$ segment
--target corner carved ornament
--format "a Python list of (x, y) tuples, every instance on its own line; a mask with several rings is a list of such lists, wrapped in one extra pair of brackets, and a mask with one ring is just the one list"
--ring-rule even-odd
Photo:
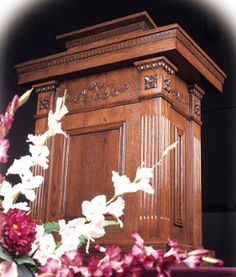
[(51, 96), (51, 92), (56, 91), (58, 87), (58, 84), (56, 83), (51, 83), (47, 84), (46, 84), (35, 87), (35, 92), (39, 94), (38, 106), (38, 110), (41, 112), (43, 110), (47, 110), (50, 108)]
[(39, 108), (38, 108), (40, 111), (45, 109), (48, 110), (50, 106), (50, 96), (40, 96), (39, 101)]
[(130, 87), (130, 83), (126, 81), (123, 85), (118, 87), (117, 85), (113, 84), (106, 84), (99, 80), (94, 80), (96, 81), (91, 82), (89, 86), (78, 90), (75, 94), (76, 95), (71, 95), (67, 94), (67, 96), (66, 101), (70, 103), (79, 103), (83, 102), (85, 104), (92, 103), (90, 102), (101, 100), (105, 100), (109, 97), (113, 97), (117, 96), (122, 93), (126, 92), (129, 88)]
[(150, 89), (156, 88), (158, 87), (157, 80), (157, 74), (151, 74), (153, 75), (145, 76), (144, 79), (144, 88), (145, 90)]
[(189, 88), (189, 92), (190, 94), (194, 95), (194, 99), (192, 101), (193, 111), (199, 118), (201, 115), (201, 100), (204, 94), (204, 93), (201, 89), (196, 86), (190, 86)]

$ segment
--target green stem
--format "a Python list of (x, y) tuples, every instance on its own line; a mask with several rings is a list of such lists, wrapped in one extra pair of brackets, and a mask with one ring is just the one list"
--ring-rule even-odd
[(118, 196), (114, 195), (106, 204), (106, 206), (107, 206), (116, 200)]

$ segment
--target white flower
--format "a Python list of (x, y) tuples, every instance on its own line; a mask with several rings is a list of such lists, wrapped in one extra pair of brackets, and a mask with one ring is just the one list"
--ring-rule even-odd
[(64, 103), (65, 101), (65, 97), (59, 97), (57, 100), (56, 105), (56, 109), (54, 114), (57, 121), (60, 121), (63, 116), (68, 113), (68, 110)]
[(56, 243), (52, 234), (45, 234), (44, 226), (38, 225), (36, 227), (36, 238), (33, 244), (32, 243), (32, 248), (29, 254), (30, 255), (32, 255), (34, 252), (33, 258), (38, 260), (41, 265), (44, 265), (46, 262), (48, 258), (56, 256), (54, 252), (56, 248)]
[(24, 156), (19, 159), (15, 159), (13, 163), (10, 167), (7, 172), (7, 176), (9, 174), (16, 174), (21, 176), (22, 177), (26, 177), (26, 179), (29, 174), (33, 174), (32, 173), (30, 169), (33, 165), (33, 161), (31, 156), (29, 155), (25, 155), (27, 156)]
[(107, 206), (107, 213), (108, 213), (112, 215), (117, 219), (119, 223), (121, 228), (123, 227), (123, 222), (118, 218), (124, 214), (124, 210), (123, 212), (125, 206), (125, 202), (123, 198), (119, 197), (118, 197), (116, 201), (112, 202), (111, 204)]
[(64, 96), (63, 98), (59, 97), (57, 100), (56, 107), (56, 109), (54, 113), (51, 110), (48, 115), (48, 129), (49, 127), (48, 134), (50, 136), (52, 136), (56, 134), (62, 134), (66, 136), (65, 132), (62, 130), (60, 121), (63, 116), (68, 113), (68, 110), (64, 103)]
[(112, 180), (114, 184), (115, 190), (115, 195), (118, 196), (127, 193), (137, 192), (137, 191), (141, 190), (145, 192), (153, 194), (155, 192), (149, 183), (149, 179), (144, 178), (137, 182), (133, 183), (131, 183), (128, 177), (124, 175), (122, 176), (121, 176), (117, 173), (118, 172), (112, 171), (113, 177), (112, 175)]
[(41, 135), (34, 135), (30, 134), (29, 133), (27, 142), (30, 142), (34, 144), (34, 145), (39, 147), (44, 145), (45, 144), (48, 137), (48, 133), (46, 132)]
[(94, 241), (95, 238), (99, 238), (105, 235), (105, 228), (104, 230), (105, 223), (105, 219), (103, 215), (100, 215), (95, 218), (89, 223), (84, 225), (83, 236), (85, 236), (87, 239), (86, 252), (87, 254), (88, 252), (90, 241)]
[(46, 169), (48, 168), (48, 161), (49, 163), (48, 157), (50, 153), (48, 147), (46, 145), (40, 146), (30, 145), (29, 148), (29, 150), (32, 156), (32, 159), (35, 166), (36, 164)]
[(95, 218), (89, 223), (84, 225), (85, 228), (84, 229), (83, 235), (87, 237), (89, 239), (93, 241), (94, 241), (94, 238), (98, 238), (102, 237), (105, 233), (104, 224), (105, 226), (105, 219), (103, 215), (100, 215)]
[(2, 184), (0, 186), (0, 195), (4, 197), (4, 198), (2, 201), (2, 203), (3, 211), (6, 212), (11, 208), (16, 208), (22, 210), (28, 211), (30, 209), (27, 202), (14, 203), (14, 202), (19, 194), (20, 192), (19, 188), (16, 186), (12, 186), (11, 184), (4, 180)]
[(95, 197), (90, 201), (83, 201), (82, 206), (82, 213), (87, 219), (89, 221), (93, 220), (94, 217), (105, 214), (107, 212), (106, 209), (106, 196), (104, 195), (99, 195)]
[(35, 191), (35, 189), (39, 187), (42, 183), (44, 179), (43, 177), (39, 175), (37, 176), (33, 176), (33, 173), (31, 177), (30, 175), (30, 178), (22, 178), (22, 183), (20, 183), (14, 186), (18, 191), (24, 195), (25, 195), (26, 198), (31, 201), (34, 201), (36, 196)]
[(133, 182), (137, 182), (141, 180), (142, 179), (151, 179), (153, 176), (153, 168), (149, 168), (145, 167), (141, 166), (143, 167), (138, 167), (136, 174), (135, 181)]
[(128, 192), (133, 192), (132, 187), (130, 187), (131, 182), (130, 181), (128, 177), (124, 175), (122, 176), (120, 176), (117, 172), (113, 171), (112, 172), (112, 180), (114, 184), (115, 191), (115, 195), (118, 196), (118, 195), (122, 195)]
[(149, 183), (150, 180), (148, 179), (144, 179), (146, 178), (142, 179), (137, 183), (133, 184), (136, 188), (137, 190), (135, 191), (143, 191), (150, 194), (154, 194), (154, 190), (152, 186)]
[(83, 235), (84, 232), (85, 220), (86, 222), (85, 218), (78, 218), (72, 220), (67, 223), (66, 224), (65, 220), (59, 220), (58, 223), (60, 227), (59, 233), (61, 236), (61, 242), (62, 244), (58, 249), (57, 253), (62, 251), (67, 251), (76, 249), (80, 242), (80, 236)]

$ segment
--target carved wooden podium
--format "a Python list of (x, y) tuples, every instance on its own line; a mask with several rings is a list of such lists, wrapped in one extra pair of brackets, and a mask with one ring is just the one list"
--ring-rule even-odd
[(160, 168), (156, 169), (152, 183), (156, 193), (152, 196), (141, 193), (125, 196), (126, 204), (123, 229), (114, 226), (107, 230), (107, 235), (99, 241), (105, 244), (118, 243), (125, 249), (131, 242), (130, 235), (133, 230), (137, 230), (143, 237), (146, 242), (164, 247), (167, 238), (176, 238), (186, 247), (197, 247), (202, 245), (201, 195), (201, 100), (206, 82), (214, 86), (218, 91), (222, 91), (225, 74), (206, 54), (178, 24), (157, 27), (145, 11), (137, 14), (58, 36), (64, 42), (67, 51), (16, 65), (20, 84), (32, 84), (38, 96), (36, 119), (36, 133), (41, 133), (46, 129), (48, 111), (55, 108), (55, 100), (67, 89), (67, 106), (70, 112), (63, 120), (63, 126), (69, 137), (58, 136), (49, 142), (51, 168), (47, 171), (37, 168), (45, 177), (45, 182), (37, 192), (37, 198), (33, 205), (33, 216), (39, 221), (55, 220), (60, 218), (71, 219), (81, 215), (81, 204), (83, 200), (88, 200), (99, 194), (105, 194), (110, 197), (114, 194), (110, 171), (115, 170), (133, 179), (137, 168), (143, 161), (146, 166), (151, 166), (157, 162), (164, 149), (174, 141), (179, 140), (178, 147), (168, 155)]

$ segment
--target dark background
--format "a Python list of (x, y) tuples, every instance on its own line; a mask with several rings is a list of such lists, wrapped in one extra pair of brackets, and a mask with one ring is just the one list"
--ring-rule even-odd
[[(64, 50), (62, 43), (55, 40), (56, 35), (68, 32), (145, 10), (149, 13), (158, 26), (174, 23), (180, 24), (185, 30), (226, 73), (228, 77), (225, 83), (223, 94), (218, 93), (210, 87), (206, 89), (206, 93), (202, 105), (202, 118), (203, 122), (202, 133), (202, 179), (203, 201), (203, 240), (205, 248), (215, 250), (217, 257), (224, 260), (226, 266), (236, 266), (236, 173), (235, 167), (236, 151), (234, 145), (236, 135), (234, 131), (236, 106), (234, 73), (235, 53), (233, 46), (233, 37), (223, 19), (219, 18), (210, 11), (192, 3), (187, 5), (185, 1), (177, 0), (132, 0), (108, 1), (102, 0), (98, 1), (86, 0), (59, 0), (53, 1), (29, 11), (15, 23), (6, 40), (2, 59), (3, 67), (1, 74), (3, 80), (0, 85), (1, 92), (5, 95), (1, 100), (1, 105), (5, 106), (15, 93), (21, 94), (27, 88), (18, 86), (16, 72), (13, 65), (22, 62), (60, 52)], [(34, 129), (34, 121), (33, 116), (36, 109), (36, 95), (33, 95), (25, 107), (18, 111), (15, 124), (10, 136), (12, 146), (10, 152), (10, 164), (13, 157), (18, 157), (27, 153), (27, 146), (25, 142), (28, 133), (32, 133)]]

